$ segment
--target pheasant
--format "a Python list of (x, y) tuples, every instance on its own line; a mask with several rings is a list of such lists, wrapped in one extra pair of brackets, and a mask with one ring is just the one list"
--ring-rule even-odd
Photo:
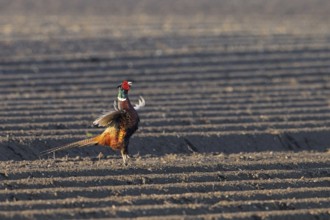
[(83, 140), (66, 145), (54, 148), (41, 152), (41, 155), (43, 155), (62, 150), (79, 147), (84, 147), (90, 145), (100, 145), (109, 146), (115, 150), (120, 150), (123, 161), (126, 166), (129, 156), (128, 155), (128, 146), (130, 137), (133, 135), (138, 128), (138, 125), (140, 120), (138, 115), (137, 110), (145, 106), (145, 100), (140, 96), (139, 102), (133, 107), (128, 97), (128, 92), (132, 86), (132, 82), (125, 80), (118, 86), (118, 92), (117, 101), (118, 102), (114, 101), (114, 111), (109, 111), (102, 115), (93, 122), (93, 126), (94, 125), (101, 127), (106, 127), (103, 133), (95, 137), (88, 139)]

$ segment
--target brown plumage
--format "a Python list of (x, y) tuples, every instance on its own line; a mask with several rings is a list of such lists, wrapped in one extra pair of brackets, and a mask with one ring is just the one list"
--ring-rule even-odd
[(95, 137), (68, 144), (68, 145), (58, 147), (47, 150), (41, 153), (42, 155), (47, 154), (61, 150), (79, 147), (84, 147), (90, 145), (94, 145), (98, 144), (101, 145), (108, 146), (115, 150), (120, 150), (124, 163), (126, 164), (128, 157), (128, 146), (130, 138), (138, 128), (138, 125), (140, 120), (137, 111), (135, 111), (139, 109), (145, 105), (144, 99), (141, 96), (138, 104), (133, 107), (130, 102), (128, 95), (132, 83), (125, 80), (118, 87), (118, 98), (117, 96), (118, 106), (114, 105), (115, 110), (106, 113), (102, 115), (93, 122), (93, 124), (102, 127), (106, 127), (103, 133)]

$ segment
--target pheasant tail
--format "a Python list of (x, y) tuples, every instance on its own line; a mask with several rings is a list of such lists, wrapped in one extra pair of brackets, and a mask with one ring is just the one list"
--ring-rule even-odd
[(99, 143), (98, 142), (99, 135), (95, 137), (75, 142), (62, 146), (54, 148), (41, 152), (41, 155), (44, 155), (58, 151), (73, 148), (84, 147), (90, 145)]

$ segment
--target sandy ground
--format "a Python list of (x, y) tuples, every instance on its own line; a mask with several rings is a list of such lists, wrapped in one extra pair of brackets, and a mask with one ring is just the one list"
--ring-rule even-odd
[[(146, 218), (164, 217), (175, 218), (270, 219), (330, 219), (329, 185), (330, 171), (329, 151), (330, 135), (330, 66), (329, 1), (293, 0), (289, 2), (281, 0), (194, 1), (100, 1), (96, 4), (86, 0), (59, 1), (15, 0), (0, 2), (0, 217), (17, 219), (137, 217)], [(129, 148), (132, 158), (128, 166), (123, 166), (119, 154), (101, 146), (94, 146), (60, 152), (40, 158), (40, 151), (99, 134), (102, 129), (91, 126), (91, 122), (103, 112), (112, 108), (112, 103), (116, 96), (116, 85), (124, 79), (135, 80), (130, 96), (134, 103), (142, 94), (147, 105), (140, 113), (141, 122), (139, 130), (131, 140)], [(100, 151), (104, 156), (98, 159)]]

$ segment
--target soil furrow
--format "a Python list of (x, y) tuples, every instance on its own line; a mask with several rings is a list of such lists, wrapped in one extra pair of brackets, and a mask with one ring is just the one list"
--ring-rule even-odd
[[(166, 66), (167, 67), (172, 67), (199, 66), (203, 66), (207, 67), (215, 65), (220, 65), (223, 67), (230, 66), (242, 66), (246, 67), (247, 65), (251, 68), (263, 62), (263, 67), (271, 68), (273, 66), (289, 66), (289, 64), (297, 66), (300, 65), (308, 66), (312, 66), (323, 63), (325, 64), (329, 61), (330, 57), (323, 57), (318, 54), (317, 57), (307, 58), (279, 58), (271, 60), (259, 59), (256, 58), (245, 61), (244, 59), (236, 60), (238, 59), (228, 60), (224, 59), (215, 57), (207, 58), (202, 59), (202, 58), (197, 59), (191, 58), (188, 59), (184, 57), (181, 59), (175, 59), (171, 60), (165, 59), (158, 59), (148, 60), (144, 62), (133, 61), (125, 60), (124, 62), (120, 62), (115, 60), (104, 61), (100, 59), (97, 64), (83, 62), (85, 63), (64, 64), (57, 64), (53, 65), (52, 63), (46, 65), (38, 64), (37, 69), (41, 72), (61, 72), (64, 68), (70, 71), (76, 71), (76, 69), (84, 68), (90, 70), (94, 68), (100, 68), (100, 64), (104, 67), (114, 70), (119, 69), (123, 69), (131, 65), (138, 69), (160, 67)], [(36, 66), (30, 66), (34, 64), (27, 66), (21, 66), (18, 62), (18, 65), (13, 68), (1, 68), (3, 74), (14, 71), (31, 71), (31, 67), (36, 69)], [(54, 84), (60, 83), (58, 80), (54, 80)]]
[(327, 187), (330, 183), (330, 177), (323, 177), (321, 178), (313, 178), (294, 180), (290, 179), (256, 180), (231, 181), (221, 182), (186, 183), (154, 184), (115, 186), (106, 186), (74, 187), (68, 187), (64, 188), (60, 187), (35, 189), (30, 189), (0, 190), (1, 201), (32, 200), (41, 199), (45, 200), (52, 199), (64, 199), (79, 196), (97, 198), (103, 198), (107, 196), (139, 195), (144, 194), (173, 194), (193, 192), (224, 191), (235, 191), (264, 190), (268, 190), (290, 188), (300, 188), (305, 187), (310, 188)]
[[(288, 97), (287, 94), (274, 94), (270, 96), (264, 97), (257, 97), (240, 95), (228, 94), (220, 94), (216, 99), (212, 100), (212, 103), (224, 104), (229, 105), (241, 103), (249, 104), (251, 103), (255, 104), (257, 102), (263, 103), (267, 103), (271, 102), (274, 103), (297, 102), (311, 102), (316, 101), (323, 102), (327, 100), (327, 95), (321, 96), (314, 98), (310, 96), (302, 97)], [(51, 101), (51, 103), (45, 101), (48, 98), (40, 99), (22, 99), (19, 104), (14, 101), (16, 100), (4, 100), (3, 103), (6, 106), (17, 107), (26, 106), (27, 104), (47, 106), (53, 106), (55, 105), (61, 108), (64, 106), (87, 105), (88, 106), (90, 102), (95, 102), (95, 99), (88, 97), (77, 99), (70, 99), (70, 97), (66, 97), (65, 99), (61, 100), (56, 99)], [(199, 100), (202, 96), (195, 94), (197, 95), (191, 95), (191, 100), (185, 99), (182, 95), (178, 95), (175, 99), (169, 100), (169, 98), (165, 99), (164, 97), (157, 97), (147, 96), (152, 101), (147, 106), (156, 106), (159, 104), (154, 101), (161, 102), (163, 106), (180, 105), (184, 105), (191, 104), (189, 105), (204, 104), (210, 104), (210, 100), (206, 99)], [(93, 103), (95, 107), (104, 106), (103, 101), (109, 102), (109, 98), (101, 96), (102, 97), (98, 97), (99, 103)], [(134, 95), (132, 99), (133, 102), (136, 98)]]
[[(204, 137), (217, 137), (234, 136), (239, 137), (243, 135), (252, 137), (258, 135), (272, 135), (274, 139), (281, 135), (301, 133), (311, 134), (315, 133), (320, 132), (320, 136), (321, 135), (326, 132), (330, 131), (329, 127), (322, 126), (317, 127), (295, 128), (286, 127), (284, 128), (269, 128), (265, 130), (251, 130), (219, 131), (206, 131), (202, 130), (198, 131), (188, 131), (155, 132), (137, 133), (132, 137), (146, 138), (155, 137), (159, 138), (164, 137), (164, 138), (175, 137), (179, 138), (182, 137), (195, 137), (199, 138)], [(88, 138), (91, 135), (96, 135), (101, 132), (88, 129), (82, 129), (82, 132), (78, 132), (78, 134), (73, 134), (66, 132), (61, 132), (61, 130), (51, 131), (47, 134), (43, 134), (39, 135), (35, 133), (33, 137), (27, 132), (22, 132), (18, 133), (12, 132), (4, 132), (5, 136), (0, 138), (5, 144), (7, 140), (8, 141), (24, 143), (30, 143), (36, 141), (40, 141), (42, 142), (37, 144), (44, 146), (48, 145), (49, 147), (48, 141), (56, 140), (56, 144), (51, 144), (53, 147), (62, 143), (65, 139), (67, 144), (68, 143)], [(322, 150), (323, 151), (328, 149), (327, 146), (319, 146), (318, 150)], [(286, 144), (291, 147), (288, 148), (284, 148), (281, 150), (293, 150), (290, 142)], [(265, 150), (269, 150), (269, 147), (265, 146), (261, 149)], [(180, 150), (182, 149), (182, 144), (177, 143)], [(176, 151), (168, 152), (169, 153), (180, 153), (180, 151)], [(33, 155), (33, 159), (38, 159), (37, 155)], [(213, 150), (206, 152), (215, 152), (213, 148)], [(79, 152), (84, 152), (81, 148)], [(242, 152), (245, 149), (247, 148), (242, 148)], [(61, 155), (65, 156), (62, 151)], [(306, 150), (306, 148), (302, 148), (302, 150)], [(232, 153), (236, 153), (239, 151), (235, 151)], [(157, 148), (161, 148), (159, 145)], [(299, 150), (299, 146), (298, 148), (295, 150)], [(280, 150), (277, 147), (276, 150)], [(60, 140), (62, 142), (57, 142)]]
[[(224, 174), (228, 171), (242, 171), (254, 173), (258, 171), (258, 167), (262, 166), (264, 171), (266, 170), (270, 172), (274, 170), (295, 170), (299, 169), (308, 172), (309, 169), (321, 169), (318, 175), (329, 175), (325, 170), (329, 168), (327, 165), (329, 158), (325, 155), (314, 155), (314, 157), (309, 159), (300, 160), (289, 154), (280, 157), (270, 158), (266, 160), (253, 156), (239, 156), (234, 160), (221, 156), (223, 155), (203, 157), (199, 160), (190, 160), (193, 165), (188, 165), (184, 163), (184, 157), (171, 155), (163, 157), (160, 161), (162, 162), (159, 166), (154, 166), (152, 160), (140, 163), (141, 158), (137, 158), (131, 162), (130, 167), (118, 169), (114, 169), (121, 163), (121, 159), (93, 160), (80, 160), (61, 158), (54, 160), (39, 160), (43, 164), (36, 165), (24, 162), (16, 167), (9, 162), (4, 162), (0, 165), (6, 172), (6, 179), (16, 180), (24, 178), (65, 177), (70, 177), (74, 174), (76, 176), (90, 176), (115, 175), (123, 175), (133, 173), (139, 173), (140, 175), (159, 174), (179, 174), (177, 173), (187, 174), (197, 172), (224, 172)], [(171, 163), (180, 164), (180, 168), (176, 167)], [(276, 163), (279, 159), (283, 160), (281, 164)], [(81, 167), (82, 171), (76, 170), (77, 166)], [(19, 168), (19, 172), (14, 170)], [(324, 172), (320, 172), (324, 169)]]
[[(82, 98), (78, 100), (73, 97), (75, 96), (65, 97), (59, 101), (59, 96), (53, 99), (54, 103), (51, 101), (47, 101), (47, 97), (43, 97), (42, 99), (31, 99), (31, 106), (28, 106), (29, 98), (22, 98), (22, 104), (17, 105), (13, 105), (13, 100), (3, 100), (4, 106), (3, 112), (13, 108), (13, 111), (22, 110), (25, 106), (27, 110), (40, 109), (55, 109), (55, 107), (59, 106), (58, 110), (62, 110), (81, 107), (82, 105), (92, 109), (103, 108), (112, 108), (114, 99), (110, 97), (112, 94), (102, 97), (96, 97), (100, 101), (94, 105), (95, 98), (90, 97)], [(305, 95), (304, 99), (297, 100), (297, 103), (292, 100), (286, 100), (282, 102), (274, 97), (269, 97), (264, 100), (260, 100), (261, 107), (265, 108), (266, 106), (275, 107), (286, 107), (301, 106), (305, 104), (307, 108), (309, 103), (317, 105), (327, 104), (326, 97), (319, 97), (312, 101), (308, 100), (312, 97), (308, 93), (304, 94), (305, 91), (301, 91), (301, 94), (286, 94), (287, 95)], [(252, 106), (256, 108), (259, 106), (255, 103), (259, 101), (257, 96), (248, 98), (245, 100), (242, 98), (228, 96), (218, 97), (212, 95), (209, 100), (204, 102), (204, 107), (212, 107), (212, 105), (219, 106), (219, 103), (223, 105), (222, 109), (238, 108), (244, 105)], [(167, 97), (167, 102), (162, 105), (162, 102), (165, 96), (160, 96), (158, 100), (156, 97), (143, 96), (150, 104), (148, 107), (147, 111), (156, 110), (160, 108), (164, 109), (168, 107), (184, 108), (185, 104), (191, 107), (200, 107), (203, 103), (202, 101), (199, 106), (195, 101), (197, 99), (204, 99), (204, 97), (192, 97), (193, 101), (176, 105), (180, 100), (180, 95), (174, 103), (169, 103), (168, 100), (176, 99), (173, 94)], [(132, 102), (136, 103), (139, 97), (132, 97)], [(278, 95), (278, 99), (285, 94), (283, 93)], [(274, 103), (271, 103), (273, 99)]]
[(59, 177), (44, 178), (46, 177), (35, 178), (37, 177), (30, 178), (33, 174), (30, 175), (28, 179), (7, 180), (3, 180), (0, 185), (0, 189), (27, 189), (57, 187), (70, 187), (73, 185), (81, 187), (116, 185), (124, 185), (131, 184), (135, 185), (144, 184), (157, 184), (185, 182), (187, 183), (192, 182), (204, 182), (205, 180), (212, 181), (233, 181), (255, 179), (253, 180), (264, 179), (290, 179), (288, 178), (296, 179), (305, 178), (326, 177), (330, 177), (330, 168), (323, 168), (297, 170), (293, 171), (287, 170), (250, 171), (236, 171), (200, 172), (170, 173), (166, 175), (162, 174), (149, 174), (144, 176), (138, 175), (131, 175), (123, 178), (121, 175), (101, 176), (97, 176), (98, 172), (91, 176)]
[[(200, 193), (167, 194), (159, 195), (120, 196), (111, 196), (103, 198), (88, 198), (86, 197), (74, 198), (70, 200), (66, 199), (62, 199), (48, 200), (46, 204), (44, 200), (37, 200), (29, 201), (23, 200), (10, 202), (12, 203), (4, 202), (0, 203), (7, 206), (0, 206), (0, 211), (14, 211), (18, 208), (21, 210), (28, 209), (32, 210), (33, 209), (57, 208), (60, 206), (64, 206), (68, 208), (72, 208), (82, 206), (86, 207), (105, 206), (120, 206), (131, 204), (140, 205), (163, 204), (167, 203), (180, 204), (190, 202), (213, 204), (217, 205), (217, 204), (222, 202), (242, 204), (257, 202), (280, 201), (291, 200), (287, 198), (293, 198), (293, 203), (297, 200), (305, 200), (309, 198), (316, 200), (320, 199), (319, 201), (323, 199), (328, 200), (328, 188), (304, 188), (300, 189), (292, 189), (292, 193), (285, 189), (279, 189), (266, 192), (264, 190), (260, 190), (224, 192)], [(288, 201), (287, 204), (291, 204)]]
[[(285, 108), (281, 109), (261, 109), (255, 110), (251, 112), (249, 109), (241, 110), (237, 109), (229, 111), (210, 110), (206, 111), (200, 110), (186, 110), (178, 111), (174, 112), (165, 110), (163, 111), (156, 110), (152, 111), (148, 111), (148, 109), (143, 110), (142, 114), (149, 119), (151, 115), (154, 118), (162, 118), (166, 119), (168, 117), (196, 116), (199, 117), (230, 116), (237, 115), (237, 117), (243, 117), (266, 115), (271, 115), (275, 116), (288, 115), (311, 114), (316, 113), (316, 115), (326, 113), (328, 113), (328, 107), (313, 107), (309, 106), (311, 107), (293, 108), (289, 109)], [(70, 108), (66, 109), (54, 109), (40, 110), (36, 108), (28, 111), (20, 110), (14, 110), (10, 112), (6, 111), (0, 111), (1, 117), (13, 117), (14, 114), (16, 117), (23, 116), (28, 116), (30, 117), (42, 115), (46, 116), (50, 115), (54, 115), (73, 116), (71, 117), (87, 115), (91, 118), (93, 113), (96, 117), (99, 116), (95, 114), (96, 111), (100, 112), (100, 108), (89, 108), (90, 112), (85, 111), (77, 108), (75, 105)]]
[[(64, 208), (54, 209), (21, 211), (20, 213), (14, 212), (2, 211), (0, 214), (6, 217), (17, 217), (20, 215), (25, 215), (29, 214), (34, 216), (43, 215), (51, 218), (55, 216), (62, 218), (74, 217), (75, 215), (84, 217), (93, 216), (98, 212), (98, 217), (128, 217), (130, 212), (134, 212), (135, 216), (154, 216), (163, 211), (165, 215), (173, 215), (178, 214), (193, 215), (200, 213), (210, 214), (221, 213), (221, 215), (232, 214), (238, 212), (254, 212), (258, 211), (265, 212), (269, 215), (271, 213), (275, 211), (280, 212), (284, 212), (288, 210), (292, 210), (306, 212), (306, 209), (303, 208), (307, 201), (305, 200), (295, 200), (295, 203), (290, 203), (291, 200), (278, 200), (280, 201), (262, 202), (252, 202), (250, 206), (249, 204), (230, 205), (232, 204), (224, 202), (218, 206), (200, 203), (189, 204), (171, 204), (171, 203), (147, 205), (135, 206), (112, 206), (112, 208), (106, 207), (102, 207), (84, 208), (82, 211), (81, 208)], [(310, 203), (310, 206), (307, 210), (311, 213), (317, 213), (313, 210), (321, 210), (325, 213), (328, 213), (330, 209), (326, 202), (320, 207), (319, 203), (326, 199), (319, 199)], [(253, 208), (252, 210), (247, 210), (252, 204)], [(50, 217), (48, 213), (52, 213)]]
[[(317, 128), (323, 126), (327, 127), (330, 125), (330, 121), (326, 120), (308, 120), (304, 121), (288, 121), (280, 122), (282, 121), (274, 122), (266, 121), (250, 122), (243, 122), (239, 123), (235, 122), (229, 123), (230, 122), (215, 124), (205, 124), (204, 122), (200, 123), (198, 121), (184, 122), (177, 122), (177, 124), (170, 124), (163, 122), (163, 126), (159, 128), (158, 124), (153, 125), (149, 124), (148, 127), (140, 127), (141, 132), (146, 133), (157, 133), (178, 132), (178, 133), (191, 131), (192, 132), (201, 131), (199, 130), (208, 131), (224, 131), (228, 132), (233, 131), (261, 130), (276, 129), (282, 129), (286, 128), (290, 129), (296, 128), (298, 129), (302, 127), (305, 128)], [(89, 121), (79, 120), (81, 121), (70, 122), (66, 122), (65, 128), (60, 122), (53, 123), (53, 124), (49, 122), (45, 123), (23, 123), (19, 125), (3, 124), (0, 128), (5, 129), (7, 134), (15, 134), (24, 136), (36, 134), (43, 135), (47, 135), (50, 133), (64, 134), (69, 132), (67, 130), (72, 129), (69, 134), (80, 134), (84, 131), (88, 130), (92, 132), (100, 132), (100, 129), (89, 129), (91, 123)], [(34, 128), (35, 130), (30, 131), (31, 128)], [(81, 129), (80, 127), (85, 127), (85, 129)], [(28, 132), (24, 134), (27, 129)], [(80, 129), (76, 130), (76, 128), (80, 128)]]
[[(307, 102), (300, 101), (302, 102), (290, 103), (260, 103), (260, 105), (245, 103), (226, 105), (215, 103), (211, 103), (204, 105), (192, 105), (178, 106), (174, 105), (168, 106), (149, 106), (147, 111), (174, 110), (178, 110), (187, 111), (192, 109), (196, 111), (207, 110), (212, 111), (217, 110), (221, 111), (240, 110), (248, 109), (252, 111), (253, 110), (266, 110), (274, 108), (278, 109), (283, 108), (289, 109), (304, 108), (312, 108), (310, 107), (318, 108), (327, 106), (329, 104), (327, 102), (315, 101), (305, 101)], [(54, 109), (55, 105), (51, 105), (47, 106), (40, 105), (38, 106), (28, 106), (6, 107), (1, 111), (7, 112), (10, 108), (14, 111), (23, 110), (43, 110), (45, 111), (49, 109)], [(63, 106), (60, 110), (79, 108), (81, 109), (81, 105), (72, 105), (68, 104)], [(113, 109), (113, 101), (107, 103), (105, 107)], [(93, 105), (92, 103), (88, 104), (83, 104), (83, 106), (87, 108)], [(102, 110), (98, 108), (98, 112)]]
[[(330, 120), (330, 114), (325, 112), (326, 113), (319, 113), (318, 115), (305, 113), (306, 114), (282, 115), (272, 115), (268, 114), (260, 115), (234, 116), (230, 115), (224, 116), (209, 116), (205, 115), (201, 116), (196, 115), (193, 119), (184, 114), (184, 116), (176, 115), (176, 117), (166, 115), (166, 117), (159, 118), (159, 116), (150, 117), (150, 115), (143, 114), (143, 124), (150, 126), (154, 125), (158, 125), (160, 123), (170, 124), (173, 125), (182, 123), (201, 124), (206, 124), (211, 123), (215, 124), (226, 123), (237, 123), (244, 122), (242, 123), (250, 122), (274, 122), (295, 121)], [(3, 121), (3, 127), (7, 127), (11, 124), (19, 122), (20, 123), (25, 123), (29, 122), (40, 123), (44, 122), (46, 120), (50, 122), (55, 122), (59, 124), (67, 122), (76, 122), (77, 120), (82, 121), (86, 123), (88, 118), (92, 116), (87, 113), (80, 115), (69, 115), (29, 116), (18, 116), (14, 117), (10, 116), (8, 117), (0, 116), (0, 120)]]
[[(173, 219), (181, 219), (183, 215), (187, 219), (194, 218), (198, 218), (205, 219), (203, 218), (218, 219), (246, 219), (251, 220), (267, 218), (272, 220), (289, 219), (309, 220), (314, 218), (327, 220), (330, 215), (330, 208), (314, 208), (310, 209), (306, 209), (294, 210), (278, 210), (268, 211), (264, 210), (254, 211), (238, 211), (231, 213), (218, 213), (214, 214), (208, 213), (197, 215), (187, 215), (187, 213), (183, 211), (176, 215), (166, 215), (166, 218)], [(144, 216), (140, 219), (152, 219), (156, 218), (157, 214), (151, 216)]]

